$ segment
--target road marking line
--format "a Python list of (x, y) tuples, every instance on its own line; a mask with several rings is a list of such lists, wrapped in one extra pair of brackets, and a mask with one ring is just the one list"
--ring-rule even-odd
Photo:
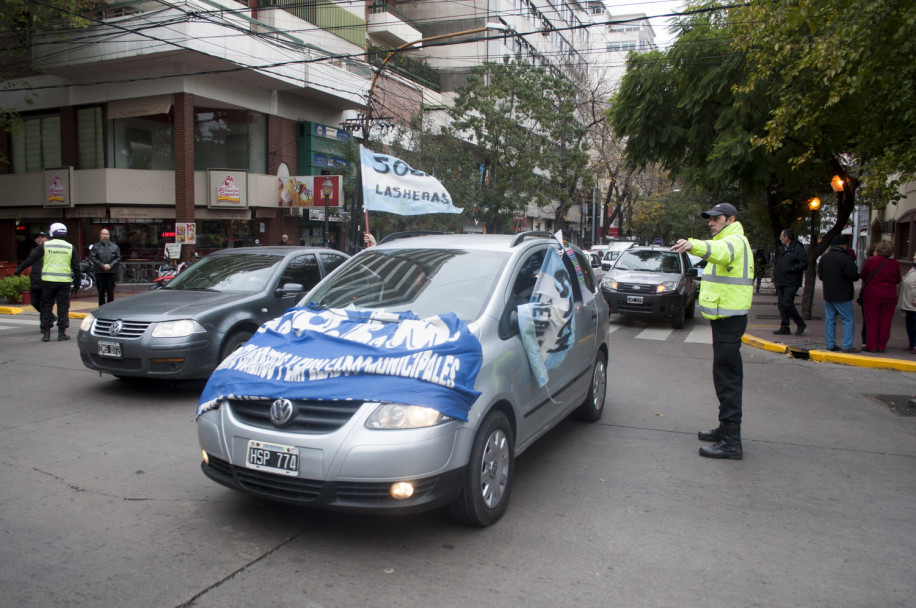
[(684, 342), (707, 344), (712, 344), (712, 337), (711, 326), (697, 326), (692, 330), (685, 339)]
[(673, 330), (671, 329), (646, 328), (635, 337), (638, 339), (643, 339), (661, 341), (665, 341), (671, 334)]

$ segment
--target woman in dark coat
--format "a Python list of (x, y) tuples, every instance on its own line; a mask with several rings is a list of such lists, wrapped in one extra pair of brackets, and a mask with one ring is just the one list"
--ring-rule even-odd
[(888, 241), (882, 241), (876, 246), (875, 254), (867, 259), (860, 272), (864, 287), (863, 298), (864, 298), (863, 311), (866, 326), (865, 351), (872, 352), (884, 352), (890, 335), (890, 329), (897, 302), (897, 286), (901, 281), (900, 266), (893, 257), (893, 244)]

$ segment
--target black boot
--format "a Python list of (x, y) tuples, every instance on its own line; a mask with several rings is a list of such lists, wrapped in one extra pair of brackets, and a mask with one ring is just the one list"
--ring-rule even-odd
[(725, 423), (721, 428), (721, 440), (712, 446), (704, 446), (699, 449), (699, 455), (711, 458), (740, 460), (743, 456), (740, 434), (740, 425), (736, 423)]
[(59, 330), (57, 341), (65, 341), (70, 340), (70, 337), (67, 335), (65, 330)]
[(50, 340), (50, 329), (43, 329), (42, 332), (43, 336), (42, 337), (42, 341), (45, 342), (49, 342)]
[(711, 442), (715, 443), (721, 441), (721, 436), (722, 424), (720, 423), (719, 427), (706, 431), (698, 431), (698, 439), (701, 441)]

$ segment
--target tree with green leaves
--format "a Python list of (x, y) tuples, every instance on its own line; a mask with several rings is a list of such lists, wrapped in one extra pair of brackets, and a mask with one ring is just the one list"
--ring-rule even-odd
[(571, 205), (580, 203), (591, 186), (588, 165), (587, 131), (577, 115), (577, 91), (568, 79), (547, 69), (532, 66), (518, 58), (507, 59), (500, 63), (486, 63), (473, 71), (466, 86), (459, 90), (455, 102), (456, 128), (460, 136), (471, 139), (477, 145), (477, 154), (484, 167), (478, 208), (490, 232), (510, 230), (512, 214), (524, 212), (529, 203), (552, 210), (559, 226)]

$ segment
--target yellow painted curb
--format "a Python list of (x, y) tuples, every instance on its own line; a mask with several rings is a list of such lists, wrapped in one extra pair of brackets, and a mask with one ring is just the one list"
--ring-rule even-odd
[(21, 313), (25, 310), (22, 308), (10, 306), (0, 306), (0, 314), (16, 315)]
[(771, 352), (785, 354), (789, 351), (789, 347), (786, 345), (772, 342), (755, 337), (749, 334), (742, 335), (742, 342), (751, 346)]
[(907, 361), (883, 357), (873, 357), (829, 351), (811, 350), (809, 356), (811, 360), (821, 362), (829, 362), (868, 368), (881, 369), (889, 369), (908, 372), (916, 372), (916, 361)]
[(68, 316), (69, 318), (74, 319), (84, 319), (87, 315), (89, 313), (77, 312), (70, 312)]

